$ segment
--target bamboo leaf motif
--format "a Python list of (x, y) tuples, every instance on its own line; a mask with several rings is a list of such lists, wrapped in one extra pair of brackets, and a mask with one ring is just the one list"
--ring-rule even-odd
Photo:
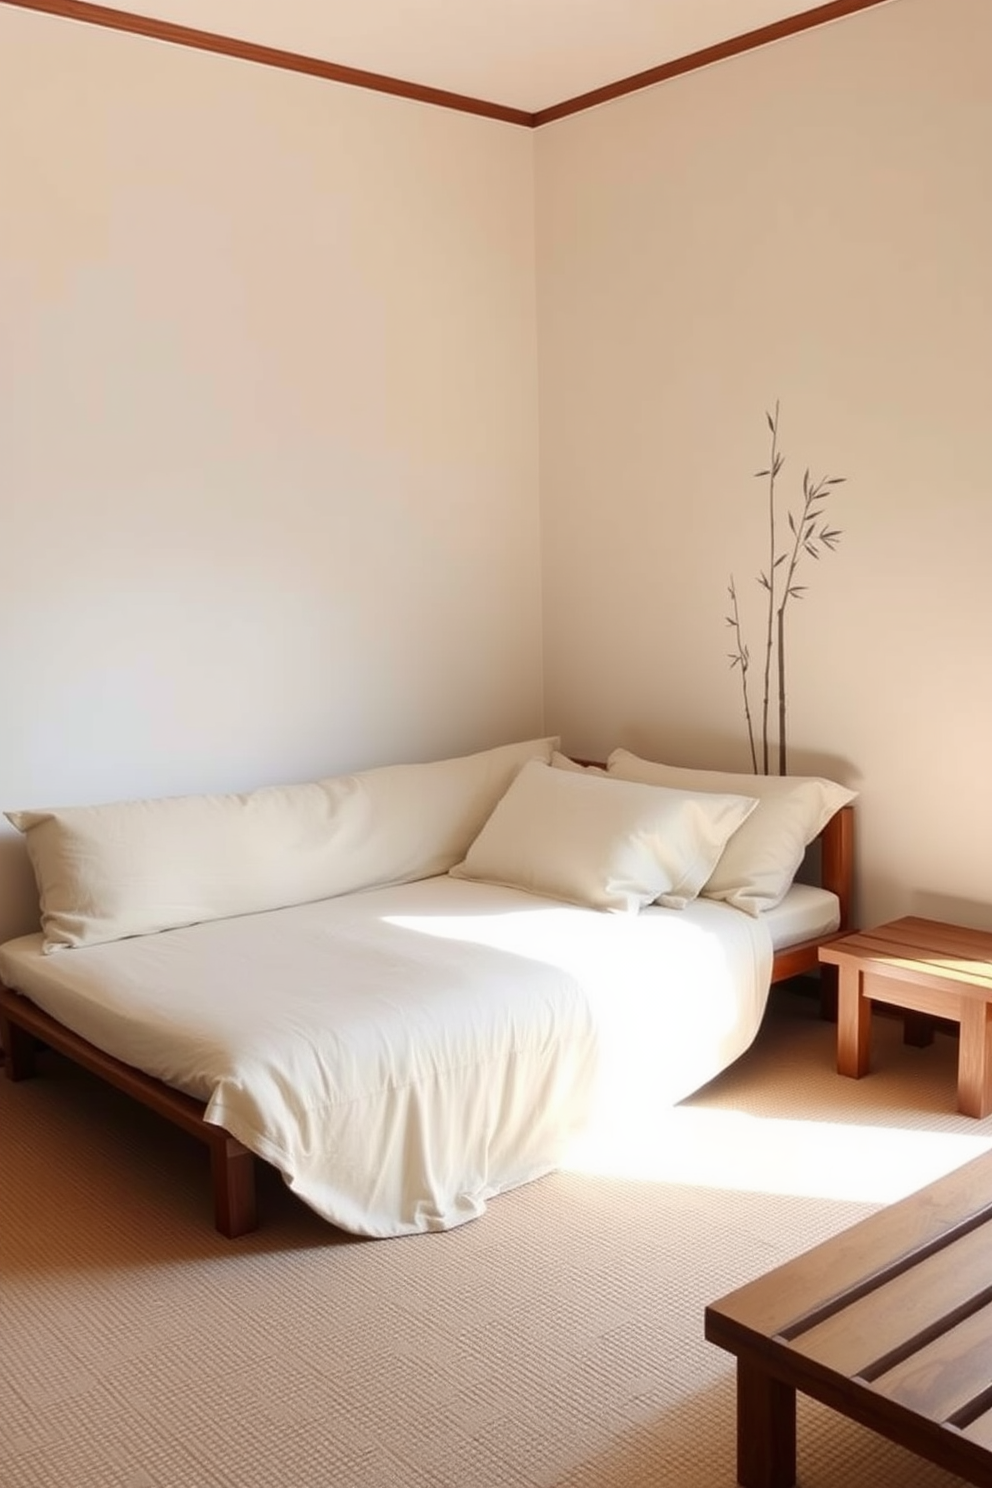
[[(764, 774), (769, 772), (769, 720), (773, 632), (775, 620), (775, 591), (774, 587), (776, 542), (776, 483), (781, 467), (781, 461), (778, 446), (779, 403), (776, 399), (774, 418), (766, 411), (766, 417), (771, 436), (770, 447), (770, 463), (768, 480), (769, 568), (764, 583), (767, 592), (765, 664), (763, 670), (762, 725), (762, 765)], [(752, 742), (752, 759), (756, 758)]]
[[(790, 551), (776, 553), (776, 482), (786, 460), (778, 445), (780, 403), (776, 401), (774, 415), (766, 410), (766, 422), (771, 436), (769, 464), (753, 476), (767, 481), (768, 540), (768, 564), (757, 574), (757, 583), (767, 593), (766, 628), (763, 673), (764, 687), (761, 715), (762, 773), (769, 774), (771, 677), (773, 657), (776, 663), (778, 690), (778, 771), (787, 774), (785, 627), (786, 611), (789, 600), (803, 600), (809, 586), (795, 582), (796, 569), (805, 554), (818, 563), (825, 552), (835, 551), (843, 534), (841, 529), (827, 525), (824, 506), (832, 488), (846, 482), (846, 477), (829, 476), (814, 480), (808, 466), (802, 474), (802, 510), (798, 517), (789, 509), (786, 514), (792, 542)], [(728, 655), (731, 669), (738, 668), (741, 678), (743, 704), (753, 771), (758, 774), (757, 742), (748, 689), (749, 651), (744, 640), (736, 587), (732, 575), (729, 587), (731, 613), (724, 620), (734, 630), (736, 649)], [(784, 578), (779, 581), (778, 572), (786, 564)]]
[(730, 654), (731, 669), (738, 667), (741, 677), (742, 697), (748, 735), (753, 770), (757, 774), (757, 760), (753, 722), (751, 717), (747, 676), (750, 657), (748, 648), (743, 639), (741, 631), (736, 588), (732, 575), (728, 589), (732, 604), (732, 616), (728, 618), (728, 623), (735, 629), (736, 651)]

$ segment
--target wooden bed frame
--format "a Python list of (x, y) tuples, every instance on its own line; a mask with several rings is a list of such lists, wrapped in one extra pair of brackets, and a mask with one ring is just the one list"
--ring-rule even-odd
[[(17, 1082), (33, 1075), (38, 1044), (46, 1045), (161, 1115), (206, 1145), (210, 1153), (215, 1227), (231, 1239), (253, 1230), (257, 1224), (255, 1193), (255, 1155), (222, 1128), (203, 1120), (205, 1105), (109, 1055), (65, 1027), (22, 996), (0, 983), (0, 1044), (5, 1052), (6, 1077)], [(833, 817), (819, 836), (821, 886), (836, 894), (840, 903), (840, 927), (828, 939), (850, 931), (854, 845), (854, 810), (846, 805)], [(819, 969), (818, 953), (823, 937), (802, 942), (774, 954), (772, 983)]]
[(773, 962), (772, 983), (820, 969), (817, 950), (824, 940), (852, 932), (854, 855), (854, 806), (848, 805), (841, 808), (827, 824), (818, 838), (820, 858), (818, 878), (820, 886), (833, 892), (839, 900), (840, 918), (838, 929), (826, 937), (819, 937), (796, 944), (776, 953)]

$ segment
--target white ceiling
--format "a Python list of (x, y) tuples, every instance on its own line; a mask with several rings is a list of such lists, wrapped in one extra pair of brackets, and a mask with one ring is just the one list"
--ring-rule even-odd
[(818, 0), (138, 0), (121, 7), (146, 16), (281, 49), (530, 112), (541, 110), (720, 42), (814, 8)]

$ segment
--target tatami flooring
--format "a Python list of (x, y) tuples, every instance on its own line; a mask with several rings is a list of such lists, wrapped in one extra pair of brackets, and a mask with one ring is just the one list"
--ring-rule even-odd
[[(702, 1339), (705, 1303), (992, 1146), (992, 1125), (955, 1114), (955, 1040), (941, 1033), (927, 1050), (903, 1046), (897, 1020), (875, 1018), (875, 1072), (856, 1083), (833, 1073), (833, 1027), (819, 1019), (814, 998), (779, 991), (754, 1048), (717, 1081), (668, 1114), (659, 1129), (577, 1150), (571, 1168), (493, 1201), (483, 1218), (451, 1233), (373, 1242), (334, 1233), (266, 1173), (261, 1186), (263, 1228), (234, 1243), (212, 1231), (204, 1150), (153, 1116), (48, 1055), (41, 1078), (16, 1085), (0, 1078), (0, 1485), (10, 1488), (518, 1488), (733, 1488), (734, 1472), (734, 1361)], [(809, 1401), (799, 1402), (799, 1457), (802, 1488), (949, 1488), (957, 1480)]]

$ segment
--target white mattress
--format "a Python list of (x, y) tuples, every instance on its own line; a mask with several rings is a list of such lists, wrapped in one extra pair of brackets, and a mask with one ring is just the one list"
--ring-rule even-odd
[(673, 1103), (708, 1081), (749, 1046), (761, 1022), (769, 985), (773, 942), (766, 923), (721, 904), (699, 899), (683, 911), (652, 908), (632, 917), (581, 909), (508, 889), (445, 877), (44, 956), (37, 934), (0, 946), (0, 977), (77, 1033), (116, 1057), (207, 1103), (205, 1115), (278, 1169), (295, 1192), (329, 1221), (355, 1233), (379, 1236), (453, 1227), (482, 1213), (490, 1197), (557, 1167), (573, 1138), (622, 1103), (642, 1121), (650, 1110)]
[(835, 894), (820, 887), (794, 882), (782, 903), (760, 916), (770, 932), (774, 951), (780, 951), (806, 940), (829, 935), (840, 927), (840, 902)]

